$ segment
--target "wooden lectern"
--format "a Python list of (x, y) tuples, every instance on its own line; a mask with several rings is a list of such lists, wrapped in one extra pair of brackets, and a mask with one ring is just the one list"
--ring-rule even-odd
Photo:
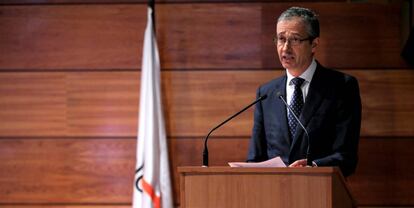
[(277, 208), (329, 208), (356, 207), (356, 204), (352, 197), (341, 173), (338, 168), (328, 167), (306, 168), (242, 168), (220, 167), (179, 167), (178, 171), (180, 175), (180, 193), (181, 208), (202, 208), (206, 207), (213, 208), (264, 208), (268, 207)]

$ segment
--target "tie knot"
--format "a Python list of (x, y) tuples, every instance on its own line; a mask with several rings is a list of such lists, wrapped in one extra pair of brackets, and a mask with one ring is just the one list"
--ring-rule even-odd
[(294, 77), (291, 81), (291, 83), (295, 85), (295, 87), (301, 87), (301, 86), (304, 82), (305, 80), (303, 78), (297, 77), (295, 79)]

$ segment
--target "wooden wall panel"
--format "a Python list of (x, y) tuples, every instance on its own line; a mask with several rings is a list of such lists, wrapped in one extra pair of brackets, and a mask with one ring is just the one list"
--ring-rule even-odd
[[(135, 159), (136, 142), (135, 138), (87, 139), (63, 139), (55, 138), (33, 139), (4, 139), (0, 140), (0, 160), (2, 164), (0, 171), (0, 207), (4, 204), (38, 203), (97, 204), (131, 204), (132, 187)], [(356, 174), (347, 179), (353, 194), (359, 205), (392, 206), (410, 205), (414, 203), (413, 195), (414, 190), (406, 187), (414, 187), (414, 170), (408, 165), (414, 158), (414, 152), (410, 150), (414, 143), (414, 138), (409, 138), (361, 138), (359, 151), (360, 159)], [(169, 143), (169, 148), (174, 180), (175, 199), (178, 203), (178, 176), (175, 169), (179, 166), (201, 166), (203, 144), (202, 139), (185, 138), (170, 138)], [(248, 146), (249, 138), (220, 138), (214, 137), (209, 141), (210, 159), (212, 166), (226, 166), (228, 161), (245, 161)]]
[[(157, 11), (157, 26), (159, 29), (157, 35), (163, 67), (168, 68), (176, 68), (180, 69), (185, 68), (215, 68), (219, 67), (224, 68), (259, 68), (261, 65), (261, 29), (260, 25), (261, 21), (261, 4), (187, 4), (183, 5), (161, 5)], [(169, 11), (175, 11), (173, 16)]]
[(2, 166), (0, 170), (0, 203), (50, 203), (54, 204), (93, 203), (125, 203), (131, 200), (132, 194), (135, 154), (135, 139), (69, 139), (47, 138), (45, 139), (1, 139), (0, 144), (0, 159)]
[[(0, 127), (0, 136), (79, 136), (85, 137), (108, 136), (136, 136), (138, 110), (139, 84), (140, 80), (138, 72), (57, 72), (45, 73), (0, 73), (0, 92), (4, 95), (0, 99), (0, 119), (3, 123)], [(274, 71), (169, 71), (162, 74), (165, 113), (168, 136), (204, 137), (209, 130), (229, 116), (241, 109), (255, 99), (255, 92), (258, 86), (282, 74), (282, 70)], [(414, 81), (414, 72), (410, 70), (376, 70), (376, 74), (363, 70), (348, 70), (359, 79), (363, 105), (362, 136), (413, 136), (414, 113), (412, 109), (414, 102), (412, 79)], [(219, 136), (247, 136), (251, 134), (253, 110), (250, 109), (213, 134)]]
[[(192, 72), (180, 72), (164, 73), (164, 77), (163, 82), (165, 86), (166, 104), (167, 111), (166, 118), (170, 121), (167, 125), (168, 131), (171, 136), (192, 136), (203, 137), (215, 126), (250, 103), (254, 101), (257, 87), (264, 81), (273, 79), (273, 76), (279, 72), (253, 71), (222, 71), (218, 72), (206, 71), (194, 71)], [(229, 136), (241, 136), (250, 135), (252, 124), (253, 109), (249, 109), (248, 111), (231, 121), (232, 122), (217, 131), (212, 135)]]
[(93, 73), (84, 72), (72, 73), (68, 72), (32, 73), (0, 73), (0, 119), (2, 123), (0, 127), (0, 136), (109, 136), (114, 135), (118, 136), (135, 135), (137, 126), (139, 86), (139, 73), (129, 72), (121, 72), (113, 73), (109, 72)]
[[(56, 69), (89, 70), (106, 70), (110, 69), (139, 70), (143, 32), (146, 22), (146, 6), (142, 4), (126, 4), (90, 5), (79, 5), (19, 6), (0, 6), (0, 54), (0, 70), (52, 70)], [(251, 3), (205, 4), (189, 3), (187, 4), (162, 4), (157, 7), (156, 25), (161, 61), (164, 69), (256, 69), (280, 67), (272, 40), (275, 26), (274, 18), (291, 3)], [(327, 66), (335, 68), (402, 68), (407, 67), (399, 56), (401, 48), (400, 19), (399, 5), (381, 4), (320, 3), (305, 3), (299, 5), (311, 7), (320, 13), (322, 29), (321, 46), (317, 54), (318, 59)]]
[(349, 178), (349, 184), (352, 192), (356, 198), (359, 205), (383, 205), (394, 206), (401, 205), (412, 206), (414, 203), (414, 188), (414, 168), (407, 164), (410, 160), (414, 159), (414, 155), (412, 149), (414, 142), (413, 138), (388, 138), (378, 139), (373, 138), (361, 140), (359, 150), (360, 159), (358, 167), (355, 175)]
[(58, 6), (0, 6), (0, 69), (4, 70), (17, 69), (45, 70), (68, 69), (110, 69), (114, 67), (126, 69), (137, 69), (140, 65), (143, 36), (143, 32), (146, 24), (146, 5), (70, 5)]
[(362, 117), (361, 136), (387, 136), (391, 137), (402, 136), (414, 136), (414, 119), (407, 119), (405, 118), (414, 116), (413, 105), (414, 107), (414, 94), (412, 93), (414, 89), (413, 83), (414, 79), (414, 70), (378, 70), (372, 71), (357, 70), (347, 72), (358, 78), (361, 94), (363, 112)]
[(140, 78), (140, 74), (135, 72), (101, 72), (95, 73), (81, 72), (79, 73), (67, 73), (66, 87), (67, 91), (67, 104), (66, 108), (67, 116), (66, 124), (67, 130), (69, 136), (129, 136), (136, 135), (138, 118), (138, 103)]
[(66, 119), (66, 114), (65, 110), (66, 104), (65, 100), (66, 94), (65, 84), (66, 79), (65, 74), (59, 73), (0, 73), (0, 119), (1, 123), (0, 128), (0, 136), (14, 136), (25, 135), (38, 136), (65, 135), (66, 131), (64, 123)]

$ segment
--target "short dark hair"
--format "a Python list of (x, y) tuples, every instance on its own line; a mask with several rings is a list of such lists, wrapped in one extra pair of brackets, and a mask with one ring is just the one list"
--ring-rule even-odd
[(282, 13), (279, 17), (277, 21), (278, 22), (285, 20), (289, 20), (293, 18), (294, 17), (298, 17), (302, 19), (307, 27), (308, 34), (312, 40), (320, 36), (320, 28), (319, 24), (318, 15), (314, 12), (311, 10), (307, 8), (297, 7), (291, 7)]

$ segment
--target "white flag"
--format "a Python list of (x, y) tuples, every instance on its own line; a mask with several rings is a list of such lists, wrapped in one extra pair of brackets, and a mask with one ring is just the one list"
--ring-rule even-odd
[(173, 203), (169, 170), (168, 153), (164, 120), (161, 102), (160, 75), (160, 66), (158, 50), (153, 28), (152, 17), (151, 19), (152, 9), (148, 8), (147, 24), (145, 32), (142, 63), (140, 101), (139, 116), (139, 121), (137, 149), (137, 160), (134, 184), (133, 203), (133, 208), (169, 208), (173, 207)]

